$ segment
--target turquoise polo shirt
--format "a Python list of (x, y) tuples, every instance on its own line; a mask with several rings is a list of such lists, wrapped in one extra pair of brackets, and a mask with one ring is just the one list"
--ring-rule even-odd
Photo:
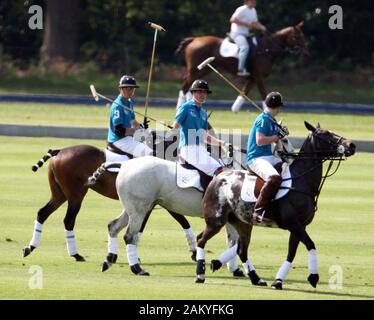
[(208, 119), (206, 111), (202, 107), (198, 107), (193, 99), (192, 99), (187, 102), (179, 106), (175, 119), (180, 125), (180, 135), (179, 148), (186, 145), (196, 145), (204, 143), (204, 136), (205, 132), (208, 128)]

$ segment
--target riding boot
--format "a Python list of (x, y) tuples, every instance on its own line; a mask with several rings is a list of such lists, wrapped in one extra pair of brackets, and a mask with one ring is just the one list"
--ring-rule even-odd
[(281, 176), (277, 175), (273, 175), (269, 177), (269, 178), (261, 189), (260, 194), (255, 205), (254, 210), (253, 218), (259, 222), (273, 222), (269, 219), (264, 217), (264, 214), (268, 208), (272, 199), (274, 198), (282, 182)]

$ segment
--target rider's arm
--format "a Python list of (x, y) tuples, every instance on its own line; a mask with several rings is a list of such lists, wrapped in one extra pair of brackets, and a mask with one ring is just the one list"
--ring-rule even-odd
[(210, 134), (206, 131), (205, 132), (205, 137), (204, 135), (205, 141), (205, 143), (209, 145), (216, 146), (221, 146), (225, 144), (225, 141), (221, 140), (218, 139)]
[(267, 145), (269, 144), (278, 142), (279, 138), (277, 135), (269, 136), (267, 136), (262, 133), (258, 131), (256, 133), (256, 143), (258, 146), (262, 146)]
[(249, 25), (251, 25), (250, 27), (251, 29), (255, 29), (259, 30), (263, 32), (266, 32), (267, 30), (267, 29), (263, 24), (258, 21), (256, 22), (254, 22)]

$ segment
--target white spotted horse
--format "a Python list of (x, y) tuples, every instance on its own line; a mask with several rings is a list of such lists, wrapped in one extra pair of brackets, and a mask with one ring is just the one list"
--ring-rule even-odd
[[(78, 261), (85, 261), (84, 257), (79, 254), (75, 239), (74, 229), (76, 218), (80, 210), (82, 202), (89, 188), (104, 196), (109, 198), (118, 200), (117, 192), (115, 187), (116, 173), (107, 172), (103, 173), (94, 185), (88, 185), (87, 180), (90, 175), (106, 161), (106, 156), (110, 153), (113, 157), (113, 151), (118, 153), (118, 150), (104, 150), (88, 145), (77, 145), (57, 150), (50, 150), (37, 164), (32, 167), (33, 171), (37, 171), (46, 161), (51, 158), (48, 169), (48, 178), (51, 194), (50, 200), (38, 211), (35, 223), (33, 235), (29, 245), (23, 249), (23, 256), (26, 257), (40, 244), (42, 228), (48, 217), (67, 201), (68, 205), (64, 221), (68, 253)], [(169, 211), (173, 218), (181, 225), (185, 232), (193, 260), (196, 243), (194, 235), (189, 223), (185, 217)], [(163, 150), (166, 150), (168, 141), (161, 140), (165, 145)], [(117, 255), (114, 255), (109, 258), (114, 261)], [(144, 223), (140, 231), (143, 231), (146, 221)], [(154, 143), (156, 137), (152, 134)], [(110, 241), (115, 241), (113, 236)], [(161, 156), (165, 156), (164, 152)]]
[[(305, 121), (305, 126), (310, 132), (298, 153), (293, 153), (294, 161), (289, 166), (292, 179), (292, 185), (284, 196), (272, 201), (266, 215), (273, 221), (275, 225), (290, 232), (287, 258), (280, 268), (272, 285), (273, 289), (282, 289), (282, 284), (291, 268), (299, 242), (303, 243), (309, 252), (308, 261), (309, 276), (307, 280), (315, 288), (319, 280), (317, 254), (315, 245), (305, 229), (312, 221), (317, 209), (317, 201), (325, 179), (335, 173), (339, 167), (341, 161), (355, 153), (355, 145), (350, 141), (330, 131), (321, 129), (319, 125), (315, 128)], [(206, 191), (203, 201), (203, 210), (206, 226), (202, 235), (198, 237), (197, 254), (196, 282), (205, 282), (205, 244), (226, 224), (231, 224), (239, 234), (238, 254), (247, 272), (255, 269), (248, 259), (247, 254), (250, 241), (252, 228), (257, 222), (252, 221), (254, 202), (246, 202), (242, 200), (241, 191), (246, 171), (233, 170), (224, 172), (213, 180)], [(212, 260), (210, 267), (214, 271), (220, 268), (221, 264), (221, 260)], [(327, 172), (323, 175), (323, 163), (330, 160)], [(329, 174), (334, 161), (338, 162), (334, 172)]]
[[(124, 237), (126, 245), (126, 249), (130, 270), (137, 275), (149, 275), (149, 273), (142, 268), (137, 253), (138, 233), (143, 223), (150, 215), (155, 206), (159, 205), (167, 210), (183, 215), (198, 217), (202, 217), (202, 202), (203, 194), (202, 190), (195, 187), (187, 187), (179, 185), (178, 167), (180, 165), (170, 161), (153, 157), (148, 156), (130, 160), (122, 164), (121, 168), (116, 181), (117, 192), (123, 207), (123, 212), (121, 216), (116, 219), (121, 228), (128, 226)], [(227, 225), (226, 229), (230, 242), (229, 246), (231, 250), (237, 246), (238, 234), (235, 229)], [(262, 285), (263, 282), (254, 271), (250, 276), (252, 283), (256, 285)]]

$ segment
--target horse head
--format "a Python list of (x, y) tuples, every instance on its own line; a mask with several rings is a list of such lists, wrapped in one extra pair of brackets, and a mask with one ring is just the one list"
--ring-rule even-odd
[(351, 156), (355, 154), (356, 147), (354, 143), (350, 140), (338, 135), (335, 133), (328, 130), (322, 130), (318, 122), (317, 128), (313, 126), (307, 122), (304, 122), (307, 129), (311, 132), (310, 139), (311, 144), (314, 151), (318, 152), (319, 156), (326, 158), (338, 158), (343, 156), (347, 157)]
[(304, 24), (303, 20), (301, 22), (294, 26), (288, 27), (278, 32), (278, 34), (282, 35), (284, 39), (284, 44), (287, 49), (293, 53), (298, 54), (308, 55), (309, 53), (306, 43), (305, 37), (302, 28)]

